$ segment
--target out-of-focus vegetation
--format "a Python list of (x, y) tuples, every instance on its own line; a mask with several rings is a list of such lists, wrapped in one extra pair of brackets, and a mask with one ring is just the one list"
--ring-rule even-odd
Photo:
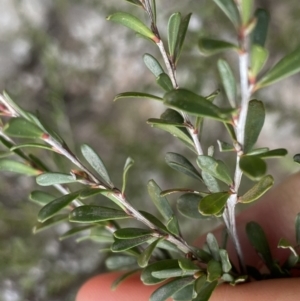
[[(112, 102), (116, 93), (127, 91), (149, 91), (161, 93), (154, 84), (154, 79), (142, 62), (143, 52), (157, 53), (157, 49), (142, 39), (136, 38), (133, 33), (126, 29), (106, 21), (105, 16), (117, 10), (129, 11), (134, 8), (124, 1), (75, 0), (0, 0), (0, 90), (6, 90), (20, 105), (29, 110), (36, 111), (55, 127), (74, 150), (82, 143), (88, 143), (100, 153), (117, 185), (121, 183), (121, 171), (128, 154), (137, 161), (129, 182), (128, 193), (137, 209), (147, 205), (146, 182), (153, 177), (165, 188), (184, 185), (187, 179), (183, 177), (178, 184), (178, 175), (170, 171), (164, 162), (164, 152), (174, 150), (174, 140), (166, 134), (151, 128), (145, 123), (147, 118), (158, 116), (164, 111), (160, 105), (143, 100)], [(33, 236), (32, 231), (39, 208), (28, 201), (27, 195), (35, 184), (33, 180), (7, 173), (1, 174), (0, 189), (0, 301), (39, 300), (73, 300), (77, 289), (86, 278), (102, 271), (104, 254), (98, 252), (99, 245), (86, 241), (77, 244), (73, 238), (59, 243), (58, 236), (68, 228), (66, 224)], [(210, 1), (174, 0), (158, 1), (159, 23), (166, 24), (168, 16), (176, 10), (193, 14), (187, 38), (189, 42), (185, 48), (178, 69), (179, 84), (207, 95), (217, 88), (216, 57), (208, 58), (201, 57), (196, 47), (198, 35), (205, 35), (207, 30), (216, 37), (225, 36), (228, 40), (232, 39), (230, 24)], [(298, 74), (275, 88), (271, 87), (262, 91), (260, 96), (266, 100), (269, 112), (264, 130), (260, 139), (271, 148), (285, 147), (293, 154), (300, 151), (298, 84), (300, 78)], [(270, 37), (267, 44), (274, 62), (300, 44), (300, 8), (297, 0), (281, 1), (256, 1), (258, 6), (267, 7), (271, 14)], [(272, 166), (279, 180), (294, 170), (290, 158), (282, 166)], [(221, 134), (219, 127), (204, 132), (208, 144)], [(224, 22), (212, 23), (212, 15), (216, 15)], [(44, 157), (46, 161), (55, 169), (52, 158)], [(53, 160), (60, 164), (65, 164), (56, 156)], [(228, 56), (233, 62), (235, 57)], [(209, 73), (204, 72), (210, 66)]]

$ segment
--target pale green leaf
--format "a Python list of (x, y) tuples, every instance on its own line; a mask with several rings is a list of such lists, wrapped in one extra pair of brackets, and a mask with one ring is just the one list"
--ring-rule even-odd
[(153, 242), (146, 248), (145, 249), (139, 256), (137, 260), (139, 266), (141, 267), (145, 267), (147, 266), (150, 259), (152, 255), (152, 254), (157, 246), (157, 244), (164, 238), (159, 238)]
[(143, 57), (144, 62), (148, 69), (153, 73), (155, 77), (157, 77), (161, 74), (165, 72), (164, 71), (162, 67), (158, 61), (157, 61), (155, 57), (154, 58), (151, 54), (145, 53)]
[(0, 169), (1, 171), (5, 171), (17, 173), (28, 176), (36, 176), (40, 174), (42, 172), (32, 167), (16, 161), (12, 160), (4, 159), (0, 159)]
[(110, 20), (114, 22), (119, 23), (131, 29), (145, 37), (150, 39), (157, 43), (158, 39), (155, 35), (144, 23), (134, 16), (128, 13), (122, 12), (117, 12), (107, 17), (107, 20)]
[(272, 176), (271, 175), (267, 175), (260, 179), (258, 183), (257, 183), (241, 197), (239, 198), (239, 202), (244, 203), (250, 203), (258, 199), (262, 196), (273, 186), (274, 182), (274, 180)]
[(214, 1), (224, 13), (231, 21), (237, 29), (239, 27), (240, 21), (239, 13), (237, 7), (237, 6), (234, 0), (214, 0)]
[(125, 165), (123, 171), (123, 179), (122, 190), (122, 194), (124, 194), (126, 186), (127, 180), (127, 176), (129, 169), (133, 166), (134, 162), (135, 161), (131, 158), (129, 156), (126, 160)]
[(177, 13), (172, 14), (168, 22), (168, 39), (169, 53), (171, 57), (173, 57), (175, 52), (178, 36), (181, 23), (181, 15), (178, 11)]
[(167, 73), (161, 73), (156, 79), (157, 84), (166, 91), (169, 92), (167, 91), (172, 91), (173, 89), (173, 85), (171, 80)]
[(49, 186), (59, 184), (74, 183), (77, 181), (75, 176), (68, 174), (59, 173), (53, 172), (47, 172), (40, 174), (36, 179), (37, 184), (38, 184), (42, 186)]
[(50, 194), (43, 191), (32, 191), (29, 196), (29, 199), (34, 202), (38, 204), (43, 206), (52, 201), (55, 199), (56, 199), (56, 197)]

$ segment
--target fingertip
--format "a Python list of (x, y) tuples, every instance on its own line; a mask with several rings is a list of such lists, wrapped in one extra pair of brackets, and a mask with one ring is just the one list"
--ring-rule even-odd
[(135, 274), (131, 276), (118, 286), (116, 290), (112, 291), (111, 288), (112, 283), (123, 273), (116, 272), (98, 275), (85, 282), (78, 292), (76, 299), (76, 301), (99, 301), (103, 300), (108, 301), (148, 301), (152, 293), (158, 286), (147, 286), (142, 283), (140, 279), (140, 274)]

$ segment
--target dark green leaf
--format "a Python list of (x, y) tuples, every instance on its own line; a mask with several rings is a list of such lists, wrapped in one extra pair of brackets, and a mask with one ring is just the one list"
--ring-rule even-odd
[(67, 239), (76, 235), (87, 230), (92, 229), (90, 228), (95, 226), (93, 225), (86, 225), (88, 226), (76, 227), (72, 228), (59, 237), (60, 242), (61, 241)]
[(264, 148), (260, 148), (254, 149), (247, 153), (247, 155), (259, 155), (263, 153), (265, 153), (269, 151), (269, 148), (265, 147)]
[(232, 266), (229, 259), (228, 254), (228, 252), (224, 249), (220, 249), (219, 252), (221, 260), (222, 267), (222, 271), (226, 273), (227, 273), (231, 270)]
[(197, 157), (197, 163), (200, 168), (205, 172), (216, 178), (229, 185), (231, 185), (233, 181), (232, 180), (228, 169), (224, 162), (220, 160), (217, 160), (209, 156), (206, 156), (202, 155)]
[[(114, 239), (112, 235), (108, 230), (104, 228), (104, 224), (102, 225), (97, 227), (93, 227), (90, 232), (90, 236), (89, 234), (88, 238), (98, 243), (107, 243), (112, 244), (114, 241)], [(80, 239), (76, 241), (78, 242)], [(110, 249), (109, 250), (110, 252)]]
[(70, 213), (69, 218), (71, 222), (84, 223), (92, 223), (118, 219), (131, 218), (123, 211), (111, 208), (100, 206), (85, 205), (76, 208)]
[(161, 119), (172, 122), (176, 124), (184, 124), (184, 119), (180, 113), (175, 110), (171, 109), (168, 108), (165, 112), (160, 115)]
[(299, 247), (300, 245), (300, 213), (298, 213), (296, 217), (295, 224), (296, 242)]
[(142, 215), (150, 221), (159, 228), (165, 231), (167, 231), (167, 229), (163, 223), (157, 218), (151, 214), (147, 212), (143, 211), (139, 211)]
[(153, 230), (136, 228), (121, 228), (123, 229), (118, 229), (118, 230), (114, 232), (114, 236), (119, 239), (129, 239), (138, 238), (147, 235), (151, 235), (154, 233)]
[(192, 276), (194, 275), (194, 271), (184, 271), (180, 268), (174, 268), (172, 269), (167, 269), (159, 271), (153, 272), (152, 271), (152, 276), (159, 279), (166, 279), (170, 278), (188, 276)]
[(213, 256), (214, 260), (218, 261), (220, 260), (219, 247), (218, 243), (215, 237), (212, 233), (208, 233), (206, 238), (206, 242), (209, 249), (211, 255)]
[[(219, 281), (207, 282), (204, 275), (196, 280), (196, 284), (197, 286), (197, 282), (203, 282), (200, 287), (197, 291), (197, 297), (192, 300), (194, 301), (208, 301), (215, 288), (217, 287)], [(204, 278), (204, 282), (203, 280)]]
[(237, 49), (237, 46), (231, 43), (224, 41), (206, 38), (201, 38), (198, 43), (198, 45), (201, 54), (207, 56), (216, 54), (227, 50), (234, 49), (234, 50)]
[(105, 262), (106, 267), (110, 270), (114, 270), (129, 269), (127, 268), (133, 265), (136, 265), (136, 258), (132, 256), (120, 255), (115, 255), (108, 257)]
[(267, 168), (265, 161), (264, 161), (258, 157), (254, 156), (242, 156), (239, 163), (240, 167), (244, 174), (252, 180), (254, 181), (258, 181), (259, 180), (265, 175)]
[(27, 144), (22, 144), (14, 146), (11, 148), (9, 149), (12, 151), (22, 148), (28, 147), (35, 148), (45, 149), (50, 151), (54, 151), (54, 149), (53, 148), (46, 145), (34, 143), (25, 143)]
[(295, 162), (299, 164), (300, 164), (300, 154), (296, 154), (296, 156), (295, 154), (293, 158), (294, 162)]
[(128, 157), (126, 160), (125, 165), (123, 171), (123, 179), (122, 190), (122, 194), (124, 194), (126, 186), (127, 181), (127, 177), (128, 171), (133, 165), (134, 164), (134, 160), (132, 158)]
[(233, 145), (226, 142), (225, 142), (218, 140), (217, 141), (219, 148), (220, 152), (228, 152), (235, 151), (235, 149)]
[(144, 62), (148, 69), (153, 73), (156, 78), (161, 74), (165, 72), (164, 71), (159, 62), (150, 54), (146, 53), (143, 57)]
[(182, 258), (178, 260), (179, 267), (181, 268), (184, 273), (188, 272), (192, 272), (194, 273), (198, 271), (199, 271), (199, 267), (190, 260), (185, 258)]
[(178, 221), (175, 215), (174, 215), (170, 217), (166, 224), (166, 226), (170, 233), (174, 234), (175, 235), (180, 235), (180, 233)]
[(216, 192), (220, 192), (221, 190), (218, 181), (212, 176), (208, 173), (203, 171), (202, 173), (202, 177), (205, 184), (210, 192), (214, 193)]
[(149, 300), (152, 301), (162, 301), (166, 300), (181, 289), (194, 282), (196, 280), (192, 277), (186, 277), (182, 278), (178, 278), (171, 281), (163, 285), (154, 291), (151, 296)]
[(162, 191), (159, 186), (158, 186), (154, 180), (150, 180), (148, 183), (148, 192), (153, 202), (165, 220), (168, 221), (174, 214), (172, 209), (166, 197), (162, 197), (160, 194)]
[(205, 98), (185, 89), (177, 89), (166, 93), (163, 98), (166, 105), (176, 108), (196, 116), (208, 117), (222, 121), (226, 121), (230, 119), (229, 114), (223, 111), (218, 107)]
[(189, 285), (188, 285), (181, 289), (171, 297), (175, 301), (189, 301), (193, 299), (194, 295), (194, 285), (193, 283)]
[(265, 118), (265, 111), (264, 104), (260, 101), (259, 101), (255, 99), (249, 102), (249, 106), (247, 116), (245, 127), (245, 132), (244, 147), (243, 149), (245, 154), (252, 150), (253, 147), (257, 140), (263, 126)]
[(262, 9), (257, 9), (255, 12), (255, 16), (257, 21), (256, 24), (256, 25), (252, 34), (252, 44), (257, 44), (263, 47), (264, 47), (267, 35), (269, 21), (270, 17), (268, 12), (266, 10)]
[(81, 147), (81, 151), (83, 155), (87, 161), (94, 169), (106, 182), (108, 184), (113, 187), (114, 186), (110, 178), (105, 166), (102, 161), (100, 157), (97, 154), (91, 147), (86, 144), (83, 144)]
[(267, 49), (257, 44), (253, 44), (251, 48), (251, 75), (255, 77), (256, 79), (257, 74), (261, 71), (265, 64), (268, 58), (268, 56), (269, 54)]
[(199, 173), (195, 168), (190, 162), (190, 161), (183, 156), (179, 154), (170, 152), (166, 154), (165, 159), (167, 164), (174, 169), (187, 175), (191, 177), (201, 181), (202, 179), (201, 175)]
[(260, 153), (261, 154), (257, 154), (258, 157), (262, 158), (266, 158), (281, 157), (287, 155), (287, 153), (288, 153), (286, 149), (280, 148), (282, 149), (276, 149)]
[(124, 0), (126, 1), (137, 6), (142, 7), (142, 5), (140, 1), (138, 0)]
[(148, 241), (153, 239), (153, 236), (151, 235), (146, 235), (144, 236), (132, 239), (116, 239), (115, 237), (115, 242), (112, 244), (111, 249), (112, 252), (122, 252), (131, 249), (136, 246), (138, 246)]
[(178, 262), (178, 260), (174, 259), (165, 259), (167, 260), (162, 260), (151, 264), (144, 268), (141, 275), (141, 279), (143, 283), (147, 285), (151, 285), (159, 283), (165, 280), (163, 279), (156, 278), (151, 274), (154, 272), (180, 268), (179, 267)]
[(114, 99), (114, 101), (119, 100), (117, 99), (130, 98), (135, 98), (142, 99), (140, 98), (152, 99), (162, 101), (162, 98), (151, 94), (139, 92), (125, 92), (123, 93), (117, 94)]
[(181, 54), (181, 53), (185, 38), (189, 23), (191, 17), (191, 13), (190, 13), (181, 20), (181, 24), (180, 25), (178, 34), (177, 38), (177, 42), (174, 56), (175, 60), (175, 64), (177, 64), (178, 61)]
[(246, 226), (246, 232), (249, 240), (251, 244), (260, 255), (262, 257), (266, 264), (269, 269), (272, 270), (273, 262), (273, 261), (271, 253), (267, 239), (263, 230), (257, 223), (253, 222), (249, 222)]
[(47, 172), (40, 174), (36, 179), (37, 184), (38, 184), (42, 186), (47, 186), (59, 184), (73, 183), (77, 181), (76, 180), (75, 176), (69, 174), (57, 173), (52, 172), (46, 173)]
[(239, 27), (240, 21), (239, 13), (237, 7), (237, 6), (234, 0), (214, 0), (214, 1), (224, 13), (231, 21), (237, 29)]
[(12, 118), (5, 126), (3, 130), (7, 135), (15, 137), (25, 138), (38, 139), (42, 139), (42, 137), (44, 133), (41, 129), (31, 122), (23, 118), (18, 117), (16, 118)]
[(221, 277), (222, 273), (222, 267), (220, 262), (213, 260), (212, 260), (208, 263), (207, 268), (207, 281), (210, 282), (216, 281)]
[(113, 191), (112, 190), (108, 190), (96, 188), (88, 188), (83, 190), (81, 191), (83, 192), (81, 192), (79, 197), (82, 199), (86, 199), (94, 196), (99, 194), (103, 194), (104, 195), (108, 193), (113, 193)]
[(56, 199), (56, 197), (50, 194), (43, 191), (32, 191), (30, 195), (29, 194), (29, 199), (34, 202), (38, 204), (43, 206), (52, 201), (55, 199)]
[(161, 129), (170, 133), (174, 136), (178, 138), (184, 142), (191, 146), (194, 146), (193, 142), (191, 138), (187, 132), (178, 127), (185, 127), (185, 125), (181, 123), (176, 123), (162, 119), (158, 119), (150, 118), (152, 119), (148, 119), (147, 123), (154, 127)]
[(173, 85), (169, 76), (165, 73), (161, 73), (156, 79), (157, 84), (163, 88), (164, 90), (168, 92), (168, 91), (172, 91), (173, 87)]
[(227, 200), (230, 196), (228, 192), (219, 192), (217, 193), (211, 194), (203, 198), (200, 203), (198, 208), (199, 208), (200, 213), (204, 215), (215, 215), (219, 213), (224, 207), (226, 204)]
[(128, 13), (122, 12), (117, 12), (107, 17), (107, 20), (110, 20), (123, 25), (148, 38), (156, 42), (157, 42), (158, 39), (152, 31), (143, 23), (137, 18), (134, 16)]
[(131, 276), (139, 271), (141, 269), (136, 269), (125, 273), (120, 276), (115, 280), (114, 281), (111, 286), (111, 290), (115, 290), (121, 283)]
[(241, 197), (239, 198), (239, 202), (244, 203), (250, 203), (258, 199), (263, 195), (273, 186), (274, 182), (274, 180), (272, 176), (271, 175), (267, 175), (260, 179), (258, 183), (257, 183)]
[(168, 22), (168, 39), (169, 53), (171, 57), (173, 57), (175, 52), (178, 36), (181, 23), (181, 15), (179, 12), (171, 15)]
[(78, 191), (65, 195), (64, 195), (52, 201), (46, 205), (39, 211), (38, 216), (38, 220), (39, 222), (43, 222), (47, 220), (53, 216), (58, 212), (67, 206), (80, 195), (80, 191)]
[(253, 0), (242, 0), (241, 3), (241, 11), (242, 23), (246, 26), (250, 19), (252, 14), (253, 4)]
[(300, 47), (297, 48), (297, 49), (283, 58), (270, 70), (269, 70), (257, 84), (256, 89), (258, 89), (267, 86), (285, 78), (295, 74), (299, 72), (300, 70)]
[(224, 123), (224, 125), (229, 135), (232, 139), (234, 141), (238, 140), (237, 139), (236, 136), (235, 131), (232, 125), (228, 123)]
[(218, 63), (218, 68), (219, 72), (226, 95), (232, 107), (235, 107), (236, 99), (237, 88), (236, 85), (236, 81), (229, 65), (225, 60), (219, 60)]
[(38, 170), (22, 163), (16, 161), (5, 159), (1, 159), (0, 162), (0, 170), (3, 171), (7, 171), (22, 174), (28, 176), (36, 176), (40, 174), (42, 172)]
[(153, 252), (157, 246), (157, 244), (164, 238), (159, 238), (153, 242), (139, 255), (138, 260), (138, 265), (141, 267), (145, 267), (147, 266), (149, 261), (151, 257)]
[(35, 234), (50, 228), (51, 227), (66, 221), (68, 220), (68, 215), (66, 214), (60, 214), (58, 215), (53, 217), (42, 223), (39, 223), (35, 225), (33, 229), (33, 233)]
[(177, 201), (177, 208), (180, 213), (187, 217), (197, 219), (202, 219), (207, 218), (207, 217), (200, 214), (198, 209), (199, 203), (202, 199), (201, 195), (193, 193), (186, 193), (188, 194), (183, 194)]

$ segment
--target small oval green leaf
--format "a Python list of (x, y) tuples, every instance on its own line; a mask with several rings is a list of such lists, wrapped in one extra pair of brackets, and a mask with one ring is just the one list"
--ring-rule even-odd
[(219, 60), (218, 63), (218, 68), (219, 72), (226, 95), (232, 107), (235, 107), (236, 99), (237, 88), (236, 87), (236, 81), (229, 65), (225, 60)]
[(274, 180), (272, 176), (271, 175), (267, 175), (259, 180), (259, 182), (257, 183), (241, 197), (239, 198), (239, 202), (244, 203), (250, 203), (258, 199), (263, 195), (273, 186), (274, 182)]
[(256, 222), (248, 222), (246, 226), (246, 233), (249, 240), (251, 244), (260, 255), (262, 257), (266, 264), (269, 269), (272, 270), (273, 263), (273, 259), (271, 253), (267, 239), (263, 230)]
[(220, 108), (213, 104), (208, 100), (204, 97), (198, 95), (188, 90), (184, 89), (177, 89), (166, 93), (163, 98), (166, 105), (176, 108), (195, 116), (208, 117), (219, 120), (225, 121), (230, 119), (230, 114), (223, 112)]
[(237, 29), (239, 27), (240, 21), (239, 13), (237, 7), (237, 6), (234, 0), (214, 0), (214, 1), (224, 13), (231, 21)]
[(207, 56), (216, 54), (224, 51), (234, 49), (232, 50), (237, 50), (238, 48), (237, 46), (231, 43), (225, 41), (213, 39), (205, 38), (201, 38), (198, 43), (198, 45), (201, 54)]
[(68, 220), (68, 215), (66, 214), (59, 214), (45, 221), (46, 222), (36, 224), (33, 229), (33, 233), (35, 234), (48, 229), (56, 225), (66, 221)]
[(41, 139), (44, 133), (40, 128), (31, 122), (23, 118), (18, 117), (16, 118), (12, 118), (4, 127), (4, 131), (7, 135), (15, 137), (26, 138), (37, 139)]
[(196, 280), (192, 277), (185, 277), (181, 278), (178, 278), (168, 282), (160, 287), (154, 291), (150, 297), (149, 301), (164, 301), (166, 300), (180, 290), (190, 284), (194, 282)]
[(69, 218), (71, 222), (84, 223), (92, 223), (113, 220), (129, 218), (131, 218), (123, 211), (111, 208), (100, 206), (89, 205), (85, 205), (76, 208), (70, 213)]
[(172, 168), (189, 176), (198, 180), (202, 181), (202, 178), (200, 174), (196, 169), (190, 162), (190, 161), (180, 154), (170, 152), (166, 154), (165, 159), (166, 163)]
[(123, 229), (119, 229), (114, 232), (114, 236), (119, 239), (131, 239), (141, 237), (147, 235), (151, 235), (154, 233), (153, 230), (136, 228), (121, 228)]
[(150, 180), (148, 183), (148, 192), (154, 204), (157, 208), (165, 220), (168, 221), (174, 214), (172, 209), (166, 197), (163, 197), (160, 195), (162, 191), (160, 187), (158, 186), (154, 180)]
[(256, 44), (262, 46), (260, 47), (264, 47), (267, 35), (268, 28), (269, 22), (270, 17), (268, 12), (266, 10), (262, 9), (258, 9), (255, 11), (256, 25), (252, 34), (252, 44)]
[(256, 89), (258, 89), (272, 84), (278, 81), (295, 74), (299, 72), (300, 70), (300, 47), (297, 48), (297, 49), (283, 58), (270, 70), (264, 75), (262, 79), (258, 81), (256, 85)]
[(224, 207), (229, 197), (230, 196), (228, 192), (217, 192), (219, 193), (214, 193), (207, 196), (202, 199), (198, 207), (201, 214), (206, 215), (215, 215), (219, 213)]
[(110, 178), (105, 166), (102, 161), (100, 157), (97, 154), (91, 147), (86, 144), (83, 144), (81, 147), (81, 151), (83, 155), (87, 161), (94, 169), (103, 179), (108, 184), (112, 187), (114, 186)]
[(107, 17), (107, 20), (110, 20), (114, 22), (119, 23), (123, 25), (148, 38), (156, 42), (158, 41), (158, 39), (152, 31), (142, 22), (139, 19), (132, 15), (128, 13), (122, 12), (117, 12)]
[(257, 140), (263, 126), (265, 118), (265, 110), (263, 102), (262, 102), (258, 100), (254, 99), (249, 102), (249, 105), (248, 110), (245, 127), (245, 132), (244, 147), (243, 149), (245, 154), (252, 150), (253, 147)]
[(47, 204), (55, 199), (56, 199), (56, 197), (50, 194), (43, 191), (32, 191), (29, 196), (29, 199), (34, 202), (38, 204), (43, 206)]
[(169, 76), (165, 73), (161, 73), (156, 79), (157, 84), (166, 91), (169, 92), (167, 91), (172, 91), (173, 89), (173, 85), (171, 80)]
[(171, 57), (171, 59), (174, 55), (178, 37), (180, 27), (181, 23), (181, 15), (178, 11), (177, 13), (172, 14), (168, 22), (168, 39), (169, 53)]
[(253, 4), (253, 0), (242, 0), (241, 3), (241, 11), (242, 23), (246, 26), (250, 19), (252, 14)]
[(206, 156), (202, 155), (197, 157), (197, 163), (200, 168), (205, 172), (227, 184), (230, 185), (233, 183), (228, 169), (224, 162), (220, 160), (217, 160), (209, 156)]
[(286, 149), (280, 148), (282, 149), (276, 149), (264, 152), (260, 152), (262, 153), (255, 155), (261, 158), (265, 158), (266, 159), (268, 158), (281, 157), (285, 156), (288, 153)]
[(112, 252), (122, 252), (133, 248), (147, 242), (148, 241), (153, 239), (153, 236), (151, 235), (147, 235), (132, 239), (115, 239), (115, 242), (112, 244), (111, 249)]
[(129, 169), (133, 166), (134, 162), (135, 161), (131, 158), (129, 156), (126, 160), (123, 171), (123, 179), (122, 190), (122, 194), (124, 194), (126, 186), (127, 180), (127, 176)]
[(162, 98), (151, 94), (139, 92), (123, 92), (125, 93), (120, 93), (115, 96), (114, 101), (125, 98), (130, 98), (147, 99), (152, 99), (162, 101)]
[(208, 217), (206, 216), (201, 215), (198, 209), (199, 204), (202, 198), (202, 196), (198, 194), (190, 193), (189, 193), (181, 195), (177, 201), (177, 208), (180, 213), (185, 216), (190, 218), (197, 219), (203, 219)]
[(141, 275), (141, 280), (144, 284), (149, 285), (153, 285), (161, 282), (165, 280), (164, 279), (160, 279), (153, 276), (152, 273), (155, 272), (179, 268), (178, 261), (179, 260), (173, 259), (164, 259), (166, 260), (162, 260), (153, 263), (144, 268)]
[(152, 255), (152, 254), (157, 246), (157, 244), (163, 239), (161, 238), (160, 238), (151, 243), (139, 256), (137, 262), (138, 260), (138, 265), (141, 267), (145, 267), (147, 266), (150, 259)]
[(54, 216), (55, 214), (67, 206), (80, 195), (80, 191), (78, 191), (65, 195), (64, 195), (52, 201), (46, 205), (39, 211), (38, 216), (38, 220), (39, 222), (43, 222)]
[(220, 262), (214, 260), (210, 260), (207, 266), (207, 281), (210, 282), (216, 281), (221, 277), (222, 273), (222, 267)]
[(76, 177), (72, 176), (74, 175), (60, 173), (50, 172), (52, 173), (45, 172), (37, 177), (36, 180), (37, 184), (41, 185), (42, 186), (47, 186), (59, 184), (74, 183), (76, 182)]
[(251, 47), (251, 60), (250, 58), (251, 64), (250, 68), (251, 70), (251, 74), (255, 79), (257, 75), (260, 71), (261, 71), (265, 64), (268, 58), (269, 53), (267, 49), (257, 44), (253, 44)]
[(244, 174), (251, 179), (251, 180), (256, 181), (260, 180), (265, 174), (267, 170), (267, 166), (264, 160), (263, 160), (256, 156), (242, 156), (240, 160), (239, 165)]
[(153, 73), (155, 77), (157, 77), (161, 74), (165, 72), (164, 71), (160, 64), (156, 59), (156, 58), (151, 55), (151, 54), (146, 53), (143, 57), (144, 62), (148, 69)]
[(41, 171), (29, 166), (19, 162), (11, 160), (5, 159), (1, 159), (0, 162), (0, 170), (5, 171), (7, 171), (17, 173), (28, 176), (36, 176), (40, 174), (41, 172)]
[(216, 238), (212, 233), (208, 233), (206, 238), (206, 242), (209, 249), (210, 253), (215, 261), (220, 261), (219, 246), (219, 245)]
[(223, 249), (220, 249), (219, 251), (222, 267), (222, 271), (225, 273), (231, 272), (230, 271), (232, 267), (228, 254), (227, 250)]

